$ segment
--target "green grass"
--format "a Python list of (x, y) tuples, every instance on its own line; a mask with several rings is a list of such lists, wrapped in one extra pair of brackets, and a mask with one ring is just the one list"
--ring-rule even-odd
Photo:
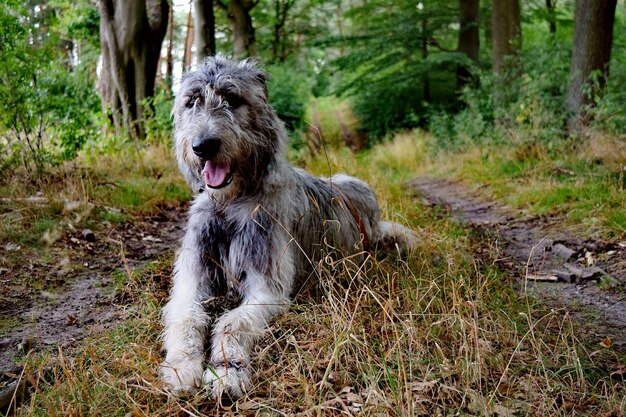
[[(531, 300), (516, 295), (492, 260), (475, 258), (477, 240), (472, 233), (415, 200), (407, 191), (406, 180), (436, 166), (425, 151), (424, 138), (408, 133), (358, 156), (342, 149), (307, 159), (306, 168), (318, 174), (327, 175), (341, 171), (359, 176), (371, 183), (380, 198), (383, 216), (414, 227), (422, 237), (417, 251), (406, 260), (392, 256), (372, 258), (362, 267), (347, 259), (319, 263), (322, 282), (321, 296), (301, 294), (287, 313), (276, 318), (254, 354), (254, 386), (249, 395), (231, 405), (221, 406), (202, 393), (177, 397), (166, 395), (155, 371), (161, 359), (159, 340), (159, 309), (166, 298), (171, 259), (129, 275), (119, 274), (119, 282), (134, 301), (127, 321), (81, 344), (74, 350), (63, 351), (60, 357), (44, 356), (31, 359), (29, 369), (53, 369), (52, 374), (37, 382), (37, 390), (17, 415), (28, 416), (69, 415), (213, 416), (221, 414), (260, 415), (357, 413), (361, 415), (520, 415), (623, 414), (626, 410), (624, 384), (609, 377), (612, 365), (621, 361), (611, 349), (585, 348), (578, 339), (568, 316), (556, 311), (544, 311)], [(571, 200), (565, 190), (554, 202)], [(484, 239), (477, 244), (490, 247)]]
[[(613, 148), (607, 146), (601, 149), (588, 143), (596, 138), (592, 137), (574, 145), (564, 141), (552, 144), (551, 150), (540, 144), (521, 144), (477, 145), (466, 149), (462, 152), (442, 152), (430, 158), (427, 163), (419, 172), (426, 175), (442, 176), (459, 180), (470, 186), (479, 187), (486, 197), (493, 196), (505, 204), (539, 215), (556, 214), (563, 218), (563, 226), (587, 235), (620, 240), (626, 237), (623, 214), (626, 210), (626, 194), (624, 190), (624, 176), (622, 172), (626, 157), (622, 160), (611, 154)], [(415, 141), (420, 147), (433, 141), (427, 134), (416, 133)]]

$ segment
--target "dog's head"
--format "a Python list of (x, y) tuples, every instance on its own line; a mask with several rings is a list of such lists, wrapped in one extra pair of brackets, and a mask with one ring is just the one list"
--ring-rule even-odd
[(262, 179), (269, 171), (278, 153), (282, 152), (286, 138), (284, 128), (267, 99), (266, 75), (253, 61), (247, 60), (236, 62), (218, 56), (207, 59), (197, 71), (186, 74), (181, 83), (173, 108), (176, 152), (180, 167), (187, 180), (196, 192), (208, 191), (216, 196), (233, 197), (257, 190)]

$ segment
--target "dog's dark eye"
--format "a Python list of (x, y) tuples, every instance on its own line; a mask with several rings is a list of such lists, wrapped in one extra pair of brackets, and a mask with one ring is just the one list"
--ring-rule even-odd
[(192, 108), (197, 104), (201, 104), (202, 100), (200, 93), (195, 93), (189, 97), (186, 103), (186, 107), (190, 109), (191, 108)]
[(239, 107), (243, 104), (243, 99), (238, 95), (234, 93), (230, 92), (229, 92), (224, 95), (224, 100), (228, 103), (229, 107), (235, 109)]

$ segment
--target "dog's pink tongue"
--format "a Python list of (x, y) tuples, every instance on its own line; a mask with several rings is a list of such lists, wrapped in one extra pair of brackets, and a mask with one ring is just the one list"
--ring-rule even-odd
[(229, 166), (226, 164), (221, 164), (215, 163), (211, 161), (206, 161), (205, 165), (202, 171), (202, 173), (205, 183), (210, 186), (216, 188), (223, 184), (229, 172)]

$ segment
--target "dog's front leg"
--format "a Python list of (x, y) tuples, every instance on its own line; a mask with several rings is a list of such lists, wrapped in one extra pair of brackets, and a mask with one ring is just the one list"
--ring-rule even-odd
[(270, 288), (263, 276), (250, 276), (246, 279), (248, 284), (241, 305), (221, 316), (216, 322), (213, 329), (212, 346), (210, 361), (203, 377), (203, 382), (211, 391), (214, 398), (219, 398), (225, 394), (233, 398), (239, 398), (251, 387), (250, 353), (254, 344), (263, 334), (271, 317), (285, 309), (289, 303), (288, 292)]
[(209, 290), (202, 278), (202, 268), (194, 235), (188, 231), (175, 264), (173, 283), (170, 300), (163, 309), (164, 332), (162, 337), (164, 348), (167, 352), (165, 360), (160, 368), (161, 379), (175, 392), (184, 391), (193, 391), (200, 386), (203, 369), (204, 347), (209, 321), (208, 317), (201, 303), (206, 297)]

